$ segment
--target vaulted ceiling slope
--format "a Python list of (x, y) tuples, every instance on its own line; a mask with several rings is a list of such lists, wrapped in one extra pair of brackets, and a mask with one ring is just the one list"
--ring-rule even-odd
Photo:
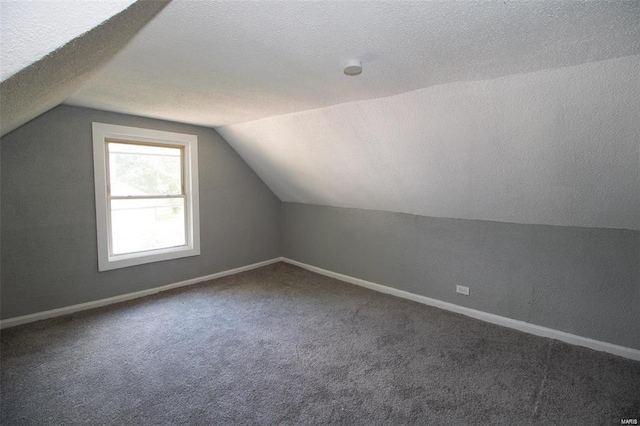
[(72, 94), (104, 63), (125, 45), (137, 31), (156, 15), (166, 4), (168, 0), (131, 3), (133, 0), (113, 0), (80, 4), (76, 1), (51, 0), (47, 2), (5, 1), (0, 3), (0, 53), (2, 81), (0, 85), (0, 134), (3, 135), (63, 102)]
[(0, 3), (0, 81), (3, 81), (75, 38), (94, 28), (131, 5), (135, 0), (105, 0), (90, 2), (85, 2), (80, 5), (77, 0), (19, 1), (5, 0)]
[(614, 228), (640, 229), (640, 55), (551, 70), (539, 71), (482, 81), (449, 83), (380, 99), (358, 101), (224, 127), (218, 130), (283, 201), (410, 213), (429, 216), (525, 223)]

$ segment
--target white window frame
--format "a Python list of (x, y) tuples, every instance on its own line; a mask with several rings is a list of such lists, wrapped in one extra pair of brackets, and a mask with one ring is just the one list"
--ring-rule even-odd
[[(197, 139), (196, 135), (184, 134), (94, 122), (92, 123), (93, 141), (94, 172), (97, 230), (98, 260), (98, 271), (104, 271), (137, 265), (192, 256), (200, 255), (199, 197)], [(186, 242), (184, 246), (166, 248), (116, 255), (111, 254), (110, 246), (111, 234), (109, 220), (108, 184), (107, 167), (107, 139), (118, 139), (132, 142), (151, 143), (157, 145), (167, 145), (184, 147), (184, 192), (186, 197), (185, 210), (185, 218), (187, 223)]]

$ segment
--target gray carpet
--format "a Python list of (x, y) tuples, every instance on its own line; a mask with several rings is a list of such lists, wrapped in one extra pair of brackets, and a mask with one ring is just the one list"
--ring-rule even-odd
[(84, 424), (88, 425), (239, 424), (364, 424), (520, 424), (620, 424), (620, 418), (640, 418), (640, 362), (529, 335), (330, 279), (287, 264), (279, 264), (134, 301), (4, 330), (1, 337), (1, 421), (7, 425)]

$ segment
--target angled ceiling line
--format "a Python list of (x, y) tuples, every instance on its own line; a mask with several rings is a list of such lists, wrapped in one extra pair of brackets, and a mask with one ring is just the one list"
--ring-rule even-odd
[(138, 1), (94, 28), (68, 42), (0, 83), (0, 136), (4, 135), (63, 102), (77, 90), (84, 82), (116, 53), (129, 42), (134, 35), (151, 20), (168, 4), (170, 0), (157, 0), (153, 1)]

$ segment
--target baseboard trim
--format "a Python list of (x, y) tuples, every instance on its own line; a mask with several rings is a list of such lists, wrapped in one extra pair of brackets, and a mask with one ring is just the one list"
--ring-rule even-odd
[(555, 339), (571, 344), (609, 353), (630, 359), (640, 361), (640, 350), (621, 346), (584, 337), (549, 328), (477, 310), (430, 298), (328, 270), (284, 257), (272, 259), (212, 274), (149, 289), (55, 309), (17, 317), (0, 320), (0, 329), (8, 328), (50, 318), (66, 315), (77, 312), (143, 297), (165, 291), (227, 276), (266, 266), (280, 261), (295, 265), (313, 272), (376, 291), (454, 312), (480, 320), (540, 336)]
[(457, 313), (487, 322), (543, 337), (551, 338), (571, 344), (609, 353), (630, 359), (640, 361), (640, 350), (621, 346), (584, 337), (545, 327), (473, 309), (408, 292), (328, 270), (283, 257), (282, 261), (305, 269), (323, 275), (383, 293), (388, 294)]
[(5, 319), (0, 321), (0, 329), (3, 329), (28, 323), (46, 319), (70, 314), (76, 312), (104, 306), (116, 303), (139, 298), (165, 291), (231, 275), (247, 271), (265, 266), (282, 261), (282, 258), (276, 258), (220, 272), (170, 284), (145, 290), (125, 294), (103, 299), (35, 313), (22, 316)]

